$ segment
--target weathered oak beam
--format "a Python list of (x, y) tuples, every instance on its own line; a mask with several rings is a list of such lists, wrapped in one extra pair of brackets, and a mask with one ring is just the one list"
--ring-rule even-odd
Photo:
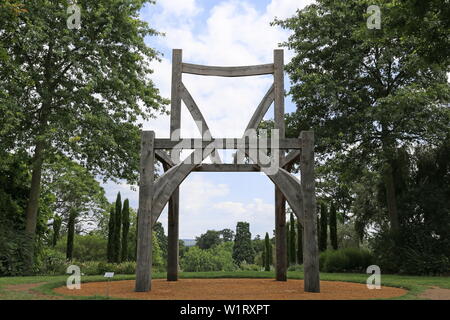
[[(287, 253), (286, 230), (286, 198), (277, 184), (275, 187), (275, 229), (276, 251), (276, 281), (287, 281)], [(284, 105), (284, 55), (283, 50), (274, 50), (274, 119), (275, 127), (278, 131), (280, 139), (285, 139)], [(279, 157), (279, 164), (284, 160), (284, 152), (280, 152)]]
[(254, 164), (201, 164), (192, 171), (201, 172), (259, 172), (261, 171), (259, 166)]
[(143, 131), (141, 135), (140, 177), (139, 186), (138, 234), (137, 251), (136, 272), (135, 291), (140, 292), (145, 292), (151, 290), (152, 247), (152, 203), (154, 187), (154, 150), (153, 145), (155, 133), (151, 131)]
[[(179, 231), (179, 189), (177, 188), (170, 197), (168, 209), (168, 221), (167, 274), (167, 281), (176, 281), (178, 277), (179, 251), (179, 243), (178, 239)], [(176, 50), (173, 50), (172, 61), (172, 80), (171, 103), (170, 134), (173, 139), (180, 139), (181, 115), (181, 101), (182, 67), (182, 50)], [(176, 163), (179, 163), (180, 154), (180, 150), (171, 150), (172, 156)]]
[[(203, 116), (195, 101), (183, 83), (180, 83), (180, 93), (181, 97), (193, 118), (202, 136), (206, 140), (210, 140), (212, 137), (208, 126), (206, 121)], [(215, 163), (221, 163), (221, 158), (216, 150), (211, 153), (211, 160)]]
[(274, 70), (274, 64), (268, 64), (248, 66), (226, 67), (200, 65), (187, 63), (182, 63), (182, 71), (183, 73), (199, 75), (208, 76), (235, 77), (253, 76), (269, 74), (273, 74)]
[(310, 131), (303, 131), (300, 136), (303, 146), (300, 163), (301, 177), (301, 189), (303, 196), (303, 247), (304, 279), (304, 292), (320, 292), (319, 259), (317, 236), (317, 217), (315, 191), (314, 164), (314, 132)]
[(164, 151), (160, 150), (156, 150), (155, 152), (155, 156), (157, 160), (163, 163), (163, 165), (165, 165), (169, 167), (173, 167), (175, 165), (170, 156)]
[(281, 162), (280, 166), (284, 168), (285, 167), (289, 166), (294, 162), (300, 158), (301, 151), (299, 150), (291, 150), (293, 151), (289, 152)]
[(258, 106), (247, 126), (246, 130), (252, 129), (256, 129), (264, 117), (270, 107), (270, 106), (274, 100), (274, 85), (272, 85), (267, 92)]

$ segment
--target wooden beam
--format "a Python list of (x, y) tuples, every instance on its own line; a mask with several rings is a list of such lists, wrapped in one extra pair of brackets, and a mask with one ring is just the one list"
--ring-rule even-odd
[[(159, 138), (155, 140), (155, 149), (195, 149), (198, 147), (203, 148), (210, 147), (214, 149), (237, 149), (243, 147), (247, 149), (249, 148), (249, 143), (248, 139), (238, 138), (212, 138), (211, 141), (207, 141), (200, 139), (195, 139), (190, 138), (186, 139), (181, 139), (178, 141), (173, 141), (167, 138)], [(281, 138), (279, 142), (279, 149), (301, 149), (301, 143), (299, 139), (289, 138)], [(272, 144), (269, 138), (264, 141), (265, 144), (258, 139), (258, 144), (264, 145), (271, 149)], [(253, 147), (251, 148), (257, 148), (257, 146)]]
[[(287, 281), (287, 252), (286, 229), (286, 199), (278, 185), (275, 185), (275, 216), (276, 260), (276, 281)], [(284, 57), (283, 50), (274, 50), (274, 115), (275, 129), (279, 129), (279, 135), (280, 139), (285, 139), (284, 106)], [(279, 157), (279, 163), (282, 163), (284, 159), (284, 152), (281, 150)]]
[(286, 167), (290, 166), (294, 162), (300, 158), (300, 150), (292, 150), (292, 151), (288, 153), (282, 161), (280, 165), (280, 167), (286, 168)]
[[(208, 126), (206, 121), (203, 116), (203, 115), (189, 92), (182, 82), (180, 85), (180, 93), (181, 97), (193, 118), (196, 123), (199, 130), (204, 140), (210, 140), (212, 137)], [(220, 156), (216, 150), (214, 150), (211, 155), (211, 160), (215, 163), (221, 163), (221, 159)]]
[(317, 238), (317, 216), (316, 207), (315, 188), (314, 165), (314, 132), (310, 131), (303, 131), (300, 136), (303, 146), (300, 162), (301, 178), (301, 191), (303, 195), (303, 238), (304, 286), (304, 292), (320, 292), (319, 258)]
[(268, 64), (248, 66), (229, 67), (209, 66), (199, 65), (186, 63), (182, 63), (182, 71), (183, 73), (207, 76), (235, 77), (253, 76), (269, 74), (274, 74), (274, 64)]
[(155, 133), (151, 131), (143, 131), (141, 135), (140, 177), (139, 186), (138, 231), (137, 254), (135, 292), (145, 292), (151, 290), (152, 247), (152, 208), (154, 173), (154, 150), (153, 145)]
[[(179, 189), (176, 188), (169, 199), (168, 214), (168, 238), (167, 273), (167, 281), (176, 281), (178, 277), (179, 251), (178, 239), (179, 229)], [(172, 80), (171, 103), (170, 134), (172, 139), (180, 139), (181, 117), (181, 96), (182, 74), (182, 50), (174, 49), (172, 57)], [(171, 150), (172, 156), (176, 163), (178, 163), (180, 158), (180, 150)]]
[(159, 161), (164, 165), (168, 166), (169, 168), (174, 166), (175, 165), (171, 158), (165, 151), (161, 150), (156, 150), (155, 152), (155, 156), (158, 161)]
[(201, 164), (192, 171), (201, 172), (259, 172), (261, 171), (259, 166), (254, 164)]
[(282, 193), (278, 187), (275, 187), (275, 234), (276, 256), (276, 261), (275, 265), (276, 269), (276, 281), (287, 281), (287, 249), (286, 226), (286, 216), (285, 199)]
[(274, 85), (272, 85), (267, 92), (258, 106), (253, 115), (247, 126), (246, 130), (252, 129), (256, 129), (262, 120), (264, 116), (267, 112), (270, 106), (274, 100)]

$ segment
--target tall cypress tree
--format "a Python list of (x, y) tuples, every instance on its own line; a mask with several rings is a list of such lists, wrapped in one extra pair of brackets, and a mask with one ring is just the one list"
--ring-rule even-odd
[(128, 236), (130, 224), (130, 220), (129, 214), (130, 216), (129, 207), (129, 201), (127, 198), (124, 202), (122, 212), (122, 235), (121, 256), (121, 260), (124, 261), (128, 260)]
[(232, 256), (236, 264), (239, 265), (244, 261), (250, 264), (254, 262), (254, 258), (255, 252), (251, 242), (251, 234), (249, 228), (249, 223), (245, 222), (238, 222), (236, 228), (236, 233)]
[(55, 247), (59, 238), (62, 221), (61, 217), (57, 215), (55, 215), (53, 223), (53, 231), (52, 242), (52, 246)]
[(114, 262), (119, 263), (120, 261), (121, 235), (122, 205), (120, 192), (119, 192), (116, 199), (115, 206), (115, 219), (114, 248), (113, 253), (114, 251)]
[(297, 263), (299, 264), (303, 264), (303, 228), (300, 222), (300, 221), (297, 220)]
[(268, 233), (266, 231), (265, 240), (264, 259), (264, 265), (265, 271), (270, 271), (270, 266), (272, 263), (271, 259), (272, 257), (272, 248), (269, 237)]
[(107, 259), (109, 263), (115, 262), (114, 261), (114, 250), (115, 230), (115, 210), (114, 206), (111, 205), (110, 209), (110, 213), (108, 227), (108, 233), (107, 254)]
[(290, 214), (290, 233), (289, 242), (290, 240), (289, 249), (290, 252), (289, 257), (290, 261), (289, 259), (290, 264), (295, 264), (296, 262), (296, 230), (295, 225), (296, 227), (294, 216), (292, 212)]
[(337, 216), (335, 204), (332, 202), (330, 207), (329, 222), (330, 234), (330, 238), (331, 244), (333, 249), (336, 250), (338, 249), (337, 230)]
[(69, 216), (67, 227), (68, 229), (67, 237), (66, 252), (66, 256), (67, 260), (71, 261), (73, 256), (74, 239), (75, 231), (75, 222), (77, 214), (77, 212), (75, 209), (71, 209)]
[(327, 248), (327, 228), (328, 224), (327, 217), (327, 209), (326, 205), (323, 201), (321, 204), (320, 217), (320, 224), (319, 245), (319, 249), (321, 252), (326, 250)]

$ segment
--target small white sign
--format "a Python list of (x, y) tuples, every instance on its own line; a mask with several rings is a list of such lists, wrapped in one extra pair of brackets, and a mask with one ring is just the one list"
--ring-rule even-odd
[(106, 272), (104, 276), (104, 277), (108, 278), (112, 278), (114, 276), (114, 272)]

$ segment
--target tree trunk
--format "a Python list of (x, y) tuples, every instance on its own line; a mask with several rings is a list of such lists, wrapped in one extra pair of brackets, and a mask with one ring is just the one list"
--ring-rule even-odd
[(387, 207), (392, 231), (397, 232), (399, 229), (399, 221), (397, 207), (397, 202), (396, 195), (395, 186), (391, 163), (389, 161), (385, 165), (383, 176), (384, 181), (386, 190)]
[(71, 261), (73, 257), (74, 237), (75, 231), (75, 227), (76, 211), (72, 209), (69, 215), (68, 226), (67, 243), (66, 252), (66, 256), (67, 260)]
[(27, 258), (26, 264), (28, 269), (31, 270), (33, 264), (34, 256), (34, 245), (37, 221), (37, 216), (39, 204), (42, 169), (44, 157), (44, 142), (38, 141), (36, 144), (32, 162), (32, 177), (29, 196), (28, 202), (26, 210), (26, 225), (25, 230), (29, 237), (30, 241), (30, 254)]

